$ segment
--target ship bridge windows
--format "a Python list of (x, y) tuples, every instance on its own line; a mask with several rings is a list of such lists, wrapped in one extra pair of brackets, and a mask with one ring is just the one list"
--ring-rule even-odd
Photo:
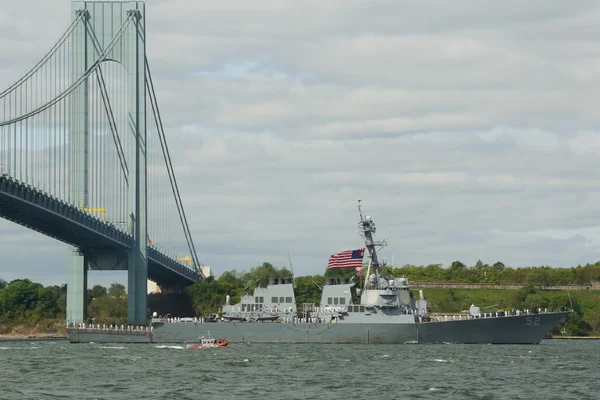
[(346, 303), (346, 298), (336, 298), (338, 297), (333, 298), (329, 297), (328, 299), (327, 297), (327, 304), (330, 305), (345, 305)]
[(293, 302), (293, 298), (291, 297), (274, 297), (276, 296), (272, 297), (271, 302), (274, 304), (278, 303), (281, 304), (292, 304)]
[(348, 305), (348, 312), (365, 312), (365, 307), (361, 305)]

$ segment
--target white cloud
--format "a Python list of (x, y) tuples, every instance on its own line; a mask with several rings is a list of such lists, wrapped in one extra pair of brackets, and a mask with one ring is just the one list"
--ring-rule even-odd
[[(272, 2), (152, 0), (146, 2), (148, 35), (147, 50), (180, 189), (200, 259), (218, 273), (231, 268), (246, 269), (267, 260), (283, 266), (290, 251), (297, 274), (322, 273), (330, 253), (362, 244), (356, 233), (356, 199), (360, 198), (391, 246), (385, 251), (398, 263), (450, 263), (457, 259), (472, 264), (478, 259), (516, 266), (547, 264), (562, 267), (599, 259), (596, 231), (600, 223), (600, 185), (596, 171), (600, 144), (600, 115), (596, 109), (600, 84), (600, 62), (595, 45), (599, 36), (600, 6), (590, 1), (490, 2), (484, 8), (476, 1), (403, 1)], [(0, 89), (8, 86), (38, 61), (69, 24), (70, 6), (59, 0), (8, 3), (0, 11)], [(66, 279), (65, 246), (3, 221), (0, 248), (11, 254), (0, 274), (12, 277), (22, 275), (49, 282)], [(152, 235), (184, 252), (180, 233), (159, 226)], [(163, 220), (177, 220), (173, 204), (164, 208)], [(44, 269), (19, 263), (24, 259), (38, 260)], [(44, 257), (30, 248), (44, 248)], [(11, 270), (12, 263), (24, 266)]]

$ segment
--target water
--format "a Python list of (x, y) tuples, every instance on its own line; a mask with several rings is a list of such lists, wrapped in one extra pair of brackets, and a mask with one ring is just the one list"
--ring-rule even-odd
[(226, 348), (202, 350), (189, 350), (177, 345), (68, 344), (67, 340), (0, 342), (0, 399), (262, 399), (492, 399), (597, 399), (600, 395), (600, 341), (583, 341), (549, 340), (533, 346), (491, 345), (333, 345), (299, 344), (295, 345), (233, 344)]

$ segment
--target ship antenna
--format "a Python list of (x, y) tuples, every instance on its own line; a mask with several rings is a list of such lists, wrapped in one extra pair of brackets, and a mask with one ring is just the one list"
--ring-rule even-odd
[(567, 291), (567, 292), (569, 299), (571, 307), (571, 311), (573, 311), (574, 310), (573, 305), (569, 291)]
[(290, 253), (288, 251), (288, 256), (290, 268), (292, 275), (293, 278), (294, 276), (292, 264)]
[(381, 241), (375, 241), (373, 236), (376, 230), (375, 224), (369, 216), (363, 216), (361, 208), (361, 200), (358, 200), (358, 206), (360, 218), (359, 227), (359, 233), (363, 238), (370, 257), (370, 264), (373, 268), (375, 275), (379, 278), (381, 273), (380, 268), (381, 267), (378, 260), (376, 247), (385, 247), (387, 243), (385, 240)]
[(296, 288), (294, 272), (293, 273), (293, 268), (290, 254), (288, 251), (288, 256), (290, 268), (292, 275), (292, 280), (294, 289)]
[(309, 275), (308, 278), (314, 283), (317, 288), (322, 291), (324, 289), (312, 278), (313, 277)]
[(361, 222), (362, 220), (363, 222), (363, 215), (361, 209), (361, 201), (363, 201), (359, 199), (358, 202), (358, 208)]

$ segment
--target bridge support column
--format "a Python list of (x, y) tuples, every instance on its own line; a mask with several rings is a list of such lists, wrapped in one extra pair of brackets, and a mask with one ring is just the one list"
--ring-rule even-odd
[(137, 249), (133, 249), (129, 254), (128, 269), (128, 285), (127, 289), (128, 295), (128, 324), (146, 325), (148, 321), (147, 310), (147, 261)]
[(67, 301), (66, 318), (67, 322), (85, 322), (87, 318), (87, 261), (85, 257), (79, 253), (77, 248), (71, 247), (69, 257), (67, 284)]
[[(100, 54), (118, 33), (123, 22), (130, 18), (131, 22), (123, 32), (120, 42), (110, 53), (109, 58), (126, 68), (128, 86), (127, 91), (129, 131), (123, 136), (135, 139), (135, 146), (129, 146), (126, 155), (128, 170), (128, 201), (130, 216), (132, 223), (130, 233), (134, 240), (127, 257), (128, 283), (128, 323), (145, 325), (147, 321), (147, 279), (148, 273), (147, 250), (147, 233), (146, 116), (146, 56), (145, 33), (145, 4), (141, 1), (122, 1), (118, 2), (96, 1), (72, 1), (73, 18), (83, 12), (85, 25), (80, 25), (75, 32), (73, 51), (73, 69), (74, 77), (79, 77), (92, 65)], [(89, 182), (87, 168), (89, 162), (88, 117), (89, 101), (87, 97), (88, 88), (83, 84), (73, 95), (70, 131), (71, 145), (71, 163), (70, 168), (71, 200), (84, 207), (90, 207), (88, 198)], [(92, 36), (88, 31), (97, 33), (100, 49), (96, 49)], [(79, 270), (77, 266), (70, 267), (69, 271)]]
[(147, 248), (148, 244), (147, 233), (147, 160), (146, 155), (147, 141), (146, 118), (146, 60), (144, 3), (135, 3), (137, 7), (128, 9), (128, 14), (133, 15), (132, 26), (130, 38), (131, 50), (125, 61), (128, 72), (129, 82), (130, 120), (135, 122), (132, 126), (132, 135), (135, 139), (136, 145), (131, 149), (129, 159), (130, 171), (129, 190), (130, 208), (133, 212), (131, 218), (134, 243), (129, 253), (128, 262), (128, 323), (133, 324), (146, 324), (148, 319), (147, 312), (147, 285), (148, 271)]
[[(89, 89), (87, 80), (74, 91), (70, 103), (69, 134), (69, 197), (76, 206), (83, 207), (88, 207), (89, 185), (88, 157), (89, 153)], [(86, 258), (74, 247), (68, 248), (67, 297), (66, 320), (76, 322), (85, 322), (87, 315), (87, 265)], [(84, 24), (80, 24), (73, 30), (73, 44), (72, 77), (74, 81), (84, 74), (88, 67), (93, 56), (87, 46), (89, 39)], [(72, 14), (74, 19), (83, 12), (78, 8), (73, 7)], [(87, 22), (87, 15), (83, 15), (83, 20)]]

